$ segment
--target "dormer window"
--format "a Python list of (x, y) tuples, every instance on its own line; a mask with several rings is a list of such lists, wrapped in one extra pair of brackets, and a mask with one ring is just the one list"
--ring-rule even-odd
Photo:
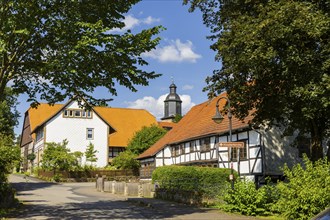
[(64, 109), (62, 114), (64, 118), (86, 118), (91, 119), (92, 117), (92, 111), (79, 109)]

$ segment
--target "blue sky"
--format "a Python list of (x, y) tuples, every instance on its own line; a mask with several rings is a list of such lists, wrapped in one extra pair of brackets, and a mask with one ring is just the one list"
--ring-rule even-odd
[[(202, 92), (202, 88), (206, 86), (205, 79), (208, 75), (211, 75), (213, 70), (219, 68), (221, 64), (214, 61), (215, 52), (210, 49), (211, 41), (205, 38), (209, 33), (209, 31), (202, 22), (202, 16), (200, 12), (196, 10), (193, 14), (188, 12), (188, 6), (182, 6), (182, 0), (144, 0), (135, 5), (127, 14), (125, 20), (126, 27), (135, 32), (158, 25), (163, 25), (166, 29), (160, 33), (161, 41), (156, 50), (144, 55), (149, 64), (145, 69), (150, 71), (154, 71), (162, 74), (162, 76), (149, 82), (149, 87), (137, 86), (138, 92), (133, 93), (124, 87), (117, 87), (118, 96), (112, 97), (104, 89), (98, 89), (94, 94), (96, 97), (111, 98), (115, 99), (108, 104), (113, 107), (132, 108), (146, 109), (158, 118), (163, 117), (163, 102), (169, 91), (169, 86), (172, 81), (172, 76), (177, 88), (177, 93), (181, 96), (184, 115), (193, 105), (198, 104), (207, 100), (207, 94)], [(20, 124), (15, 130), (16, 135), (21, 132), (24, 112), (29, 108), (26, 95), (20, 95), (18, 109), (21, 113)]]

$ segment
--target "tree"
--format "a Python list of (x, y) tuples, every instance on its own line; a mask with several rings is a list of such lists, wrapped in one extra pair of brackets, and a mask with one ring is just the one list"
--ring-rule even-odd
[(11, 172), (12, 172), (13, 168), (19, 164), (20, 160), (20, 149), (18, 146), (14, 146), (13, 143), (12, 137), (8, 136), (5, 136), (0, 134), (0, 182), (2, 183), (7, 181), (7, 174)]
[(178, 114), (176, 114), (173, 120), (174, 123), (178, 123), (183, 117), (182, 115)]
[(77, 166), (77, 154), (75, 153), (71, 153), (69, 148), (67, 148), (68, 141), (64, 139), (62, 143), (53, 143), (55, 142), (46, 143), (46, 147), (43, 154), (42, 159), (42, 168), (56, 172), (56, 170), (64, 171), (68, 171), (71, 170)]
[(329, 74), (330, 68), (330, 20), (329, 13), (330, 6), (328, 1), (310, 1), (304, 0), (288, 1), (284, 0), (272, 1), (259, 0), (255, 1), (221, 1), (217, 0), (203, 1), (197, 0), (189, 1), (185, 0), (185, 4), (190, 4), (190, 12), (198, 8), (202, 10), (204, 23), (211, 29), (212, 35), (208, 37), (216, 42), (210, 47), (217, 52), (216, 60), (221, 61), (222, 65), (220, 69), (214, 71), (212, 76), (206, 79), (207, 85), (204, 90), (209, 92), (209, 96), (226, 91), (231, 101), (234, 114), (241, 119), (245, 118), (252, 109), (254, 118), (251, 123), (258, 126), (263, 124), (272, 125), (286, 125), (288, 134), (292, 134), (297, 129), (303, 134), (311, 134), (311, 159), (314, 161), (322, 157), (322, 141), (329, 136), (330, 120), (330, 78)]
[(0, 3), (0, 98), (1, 102), (5, 89), (9, 82), (15, 93), (25, 93), (29, 95), (29, 101), (36, 105), (39, 99), (54, 103), (68, 98), (74, 98), (84, 97), (91, 104), (104, 104), (108, 99), (96, 99), (91, 96), (95, 88), (105, 87), (111, 95), (117, 95), (115, 85), (123, 85), (132, 91), (136, 91), (135, 85), (148, 85), (148, 81), (160, 76), (154, 72), (148, 72), (140, 69), (140, 67), (148, 64), (140, 55), (155, 48), (160, 39), (155, 37), (163, 27), (158, 26), (133, 34), (130, 30), (123, 33), (116, 31), (124, 27), (123, 16), (138, 0), (117, 1), (99, 0), (81, 1), (77, 0), (67, 1), (23, 0), (5, 0)]
[(140, 166), (140, 162), (134, 158), (138, 157), (137, 156), (137, 155), (128, 150), (121, 152), (118, 156), (114, 158), (112, 162), (113, 166), (119, 169), (130, 169), (137, 170)]
[(7, 136), (10, 136), (13, 140), (15, 136), (14, 133), (14, 128), (18, 123), (19, 113), (16, 108), (17, 103), (17, 99), (10, 88), (5, 88), (4, 92), (0, 97), (0, 134)]
[(98, 158), (97, 159), (96, 154), (98, 151), (94, 149), (94, 145), (91, 143), (87, 146), (85, 154), (86, 158), (86, 161), (92, 162), (90, 163), (93, 164), (93, 162), (96, 162)]
[(140, 154), (150, 147), (166, 134), (166, 130), (154, 124), (148, 127), (144, 126), (141, 130), (137, 131), (133, 137), (129, 142), (127, 148), (127, 150), (132, 152), (133, 154), (138, 155)]

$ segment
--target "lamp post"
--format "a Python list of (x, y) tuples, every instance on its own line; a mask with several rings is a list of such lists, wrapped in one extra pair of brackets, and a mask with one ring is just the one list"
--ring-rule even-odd
[[(232, 142), (232, 116), (230, 104), (230, 100), (226, 97), (221, 97), (217, 100), (216, 105), (216, 113), (212, 118), (212, 119), (215, 123), (219, 124), (223, 121), (224, 117), (221, 114), (219, 110), (219, 101), (223, 99), (224, 99), (227, 101), (228, 105), (228, 110), (229, 128), (229, 134), (230, 142)], [(232, 147), (229, 147), (229, 156), (231, 171), (230, 177), (231, 185), (232, 189), (234, 189), (234, 180), (233, 169), (232, 152)]]

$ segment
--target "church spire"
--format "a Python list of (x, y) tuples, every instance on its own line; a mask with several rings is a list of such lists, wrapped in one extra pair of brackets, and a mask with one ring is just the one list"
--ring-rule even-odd
[(170, 120), (172, 121), (175, 117), (177, 115), (182, 115), (182, 110), (181, 104), (182, 102), (179, 96), (176, 92), (176, 86), (174, 83), (173, 77), (171, 77), (172, 81), (172, 83), (169, 88), (170, 88), (170, 92), (168, 96), (166, 98), (164, 102), (164, 118), (163, 116), (162, 120)]

